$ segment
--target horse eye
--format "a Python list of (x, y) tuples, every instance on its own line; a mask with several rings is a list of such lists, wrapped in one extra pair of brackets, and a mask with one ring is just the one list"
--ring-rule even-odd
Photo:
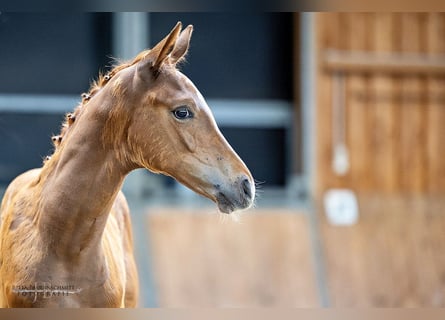
[(176, 118), (180, 120), (185, 120), (183, 119), (191, 118), (193, 117), (193, 113), (185, 106), (181, 106), (174, 110), (173, 113)]

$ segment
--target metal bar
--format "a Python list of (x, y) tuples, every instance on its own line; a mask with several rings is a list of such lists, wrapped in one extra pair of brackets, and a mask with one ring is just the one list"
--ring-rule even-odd
[(342, 72), (337, 72), (333, 74), (332, 95), (332, 167), (333, 171), (339, 176), (343, 176), (349, 171), (349, 154), (346, 142), (346, 121), (345, 98), (345, 80)]
[(145, 12), (119, 12), (113, 14), (113, 54), (117, 59), (127, 60), (131, 59), (140, 52), (148, 48), (149, 44), (149, 14)]
[(263, 128), (289, 128), (292, 124), (292, 105), (291, 101), (281, 100), (236, 100), (208, 99), (208, 103), (219, 126), (225, 126), (260, 127)]
[(0, 94), (0, 111), (3, 112), (32, 113), (63, 113), (74, 109), (81, 100), (80, 95), (43, 95), (11, 94)]
[[(301, 86), (302, 110), (303, 144), (303, 166), (304, 174), (309, 192), (314, 191), (313, 184), (315, 177), (315, 152), (316, 130), (315, 126), (316, 94), (316, 48), (315, 44), (316, 38), (316, 34), (315, 13), (301, 13), (301, 39), (302, 43), (301, 62)], [(327, 286), (325, 264), (323, 249), (320, 237), (320, 227), (319, 227), (316, 207), (314, 203), (314, 196), (311, 192), (307, 202), (309, 226), (309, 231), (317, 289), (321, 307), (328, 307), (330, 304), (330, 296)]]
[(402, 74), (445, 75), (445, 55), (415, 54), (417, 53), (380, 53), (353, 51), (325, 50), (322, 62), (326, 70), (332, 72), (357, 73), (379, 73)]
[(315, 171), (315, 150), (316, 132), (315, 128), (316, 92), (315, 76), (316, 64), (315, 58), (316, 54), (315, 43), (315, 28), (314, 15), (311, 13), (301, 13), (301, 27), (300, 31), (301, 47), (302, 48), (300, 65), (301, 103), (302, 109), (301, 122), (303, 138), (302, 143), (303, 162), (302, 164), (303, 174), (309, 192), (314, 191)]

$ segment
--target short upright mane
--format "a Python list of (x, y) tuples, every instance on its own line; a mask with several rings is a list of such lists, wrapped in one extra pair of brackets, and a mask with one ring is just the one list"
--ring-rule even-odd
[[(122, 62), (114, 66), (111, 71), (105, 74), (99, 73), (98, 79), (94, 80), (91, 84), (88, 92), (82, 93), (81, 96), (82, 100), (73, 111), (66, 114), (65, 119), (62, 124), (61, 129), (59, 134), (52, 137), (51, 139), (54, 146), (54, 151), (56, 151), (58, 147), (67, 133), (68, 133), (71, 126), (79, 115), (81, 111), (88, 103), (91, 98), (101, 89), (107, 84), (112, 77), (120, 71), (129, 67), (133, 65), (146, 58), (150, 51), (149, 49), (138, 54), (132, 61), (128, 62)], [(52, 156), (46, 156), (44, 163), (49, 160)]]

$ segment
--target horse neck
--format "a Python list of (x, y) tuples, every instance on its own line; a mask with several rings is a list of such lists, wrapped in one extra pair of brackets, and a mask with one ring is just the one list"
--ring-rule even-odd
[(96, 255), (100, 249), (100, 243), (110, 210), (125, 177), (129, 170), (119, 162), (112, 147), (108, 147), (101, 139), (106, 119), (97, 114), (97, 108), (104, 108), (99, 101), (93, 99), (89, 103), (64, 140), (50, 161), (45, 166), (42, 171), (41, 180), (42, 189), (39, 222), (39, 228), (51, 251), (58, 256), (68, 259), (76, 259), (91, 254)]

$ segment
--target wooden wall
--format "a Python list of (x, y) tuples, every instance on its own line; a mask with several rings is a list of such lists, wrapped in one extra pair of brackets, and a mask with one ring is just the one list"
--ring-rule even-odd
[(242, 218), (241, 223), (234, 223), (228, 216), (222, 217), (230, 220), (223, 222), (223, 218), (218, 218), (213, 209), (186, 210), (174, 208), (151, 209), (147, 219), (147, 233), (150, 237), (154, 276), (158, 303), (162, 307), (307, 307), (315, 307), (319, 305), (310, 240), (308, 220), (305, 214), (288, 209), (262, 210), (252, 210)]
[(346, 143), (350, 153), (350, 170), (345, 176), (337, 176), (332, 169), (332, 96), (333, 74), (326, 69), (323, 60), (327, 49), (334, 49), (349, 52), (365, 52), (377, 53), (386, 52), (406, 54), (427, 54), (432, 55), (445, 54), (445, 13), (317, 13), (315, 22), (318, 63), (317, 72), (316, 168), (315, 193), (319, 194), (331, 187), (347, 187), (359, 192), (377, 192), (385, 194), (403, 193), (408, 194), (422, 193), (435, 194), (445, 194), (445, 78), (443, 74), (394, 74), (382, 72), (351, 72), (345, 74)]
[(320, 234), (324, 255), (324, 268), (326, 272), (326, 289), (331, 307), (445, 307), (445, 260), (442, 253), (445, 241), (445, 217), (444, 213), (445, 203), (443, 198), (419, 196), (373, 196), (359, 196), (361, 206), (359, 223), (349, 227), (331, 226), (321, 214), (323, 210), (319, 206), (320, 222)]
[[(409, 196), (359, 196), (360, 210), (360, 221), (353, 226), (343, 227), (330, 225), (325, 218), (321, 204), (316, 205), (319, 224), (312, 228), (308, 213), (300, 210), (279, 208), (255, 209), (243, 215), (240, 223), (234, 223), (227, 217), (225, 222), (215, 214), (214, 209), (150, 208), (145, 216), (144, 235), (148, 237), (147, 248), (142, 254), (150, 254), (157, 301), (160, 307), (356, 307), (445, 307), (445, 216), (443, 212), (445, 201), (442, 197)], [(316, 251), (311, 237), (319, 239), (321, 252)]]

